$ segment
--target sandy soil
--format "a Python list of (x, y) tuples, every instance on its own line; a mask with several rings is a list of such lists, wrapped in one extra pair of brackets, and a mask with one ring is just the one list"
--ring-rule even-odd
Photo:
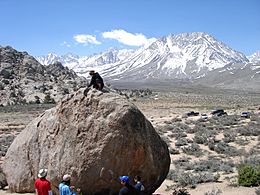
[[(204, 184), (201, 184), (196, 187), (196, 189), (188, 189), (189, 193), (192, 195), (204, 195), (204, 193), (211, 191), (214, 189), (216, 190), (219, 189), (222, 191), (221, 195), (255, 195), (255, 189), (257, 188), (238, 187), (234, 187), (228, 186), (228, 183), (208, 183)], [(171, 185), (171, 181), (168, 180), (167, 179), (155, 193), (163, 195), (171, 195), (171, 191), (166, 191), (166, 185)]]

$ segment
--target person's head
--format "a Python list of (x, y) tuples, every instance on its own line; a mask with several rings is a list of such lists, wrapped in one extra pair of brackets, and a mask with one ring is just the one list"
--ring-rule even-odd
[(137, 174), (134, 178), (135, 183), (136, 182), (141, 181), (141, 177), (138, 175)]
[(47, 169), (40, 169), (38, 175), (39, 178), (45, 178), (47, 175)]
[(119, 178), (122, 185), (125, 185), (129, 183), (129, 177), (127, 176), (120, 176)]
[(68, 185), (70, 185), (71, 176), (69, 174), (65, 174), (63, 177), (63, 182)]
[(90, 72), (89, 70), (89, 75), (92, 76), (93, 76), (95, 72), (96, 71), (92, 70)]

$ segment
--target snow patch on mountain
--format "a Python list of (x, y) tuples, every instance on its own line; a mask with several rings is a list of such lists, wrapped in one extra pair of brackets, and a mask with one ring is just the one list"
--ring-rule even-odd
[(248, 58), (250, 62), (255, 63), (260, 62), (260, 50), (258, 51), (257, 51), (250, 56)]
[(161, 76), (171, 78), (195, 78), (208, 72), (223, 67), (228, 64), (237, 63), (246, 63), (248, 60), (245, 55), (232, 49), (225, 44), (217, 40), (209, 34), (201, 32), (195, 32), (191, 33), (184, 33), (176, 35), (171, 35), (160, 38), (142, 47), (135, 50), (120, 50), (113, 48), (108, 49), (107, 51), (89, 56), (80, 57), (75, 55), (70, 55), (58, 56), (54, 54), (50, 54), (44, 57), (35, 57), (41, 64), (48, 64), (53, 63), (53, 60), (59, 61), (79, 74), (83, 76), (88, 76), (88, 71), (93, 69), (101, 73), (105, 77), (115, 80), (129, 78), (136, 79), (140, 77), (145, 78), (160, 78)]

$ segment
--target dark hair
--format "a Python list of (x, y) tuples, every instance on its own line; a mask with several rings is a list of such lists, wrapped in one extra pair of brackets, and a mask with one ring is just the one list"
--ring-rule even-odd
[(70, 180), (66, 181), (63, 181), (64, 184), (70, 186)]
[(96, 72), (93, 70), (92, 70), (88, 72), (90, 73), (88, 74), (92, 75)]
[(141, 181), (141, 177), (138, 175), (137, 175), (133, 178), (136, 179), (134, 180)]

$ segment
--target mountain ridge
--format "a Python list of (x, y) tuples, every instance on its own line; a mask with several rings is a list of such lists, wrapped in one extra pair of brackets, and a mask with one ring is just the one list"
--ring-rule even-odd
[[(125, 51), (115, 49), (113, 50), (108, 50), (102, 53), (92, 56), (87, 56), (79, 57), (77, 63), (64, 63), (64, 65), (71, 68), (80, 75), (87, 77), (87, 72), (91, 69), (95, 69), (101, 73), (106, 78), (110, 80), (119, 80), (125, 77), (135, 77), (134, 71), (138, 71), (153, 78), (153, 77), (157, 78), (161, 76), (180, 79), (193, 79), (217, 68), (221, 68), (230, 63), (245, 63), (249, 61), (245, 55), (232, 49), (222, 42), (218, 41), (212, 36), (203, 32), (194, 32), (192, 33), (184, 33), (176, 35), (171, 34), (160, 38), (151, 43), (150, 44), (135, 50), (123, 50)], [(36, 57), (40, 62), (44, 64), (44, 62), (40, 57)], [(147, 69), (152, 70), (147, 73)], [(122, 54), (119, 59), (119, 53)], [(145, 74), (142, 69), (146, 70)]]
[(87, 83), (86, 79), (77, 75), (74, 71), (69, 69), (58, 62), (45, 66), (41, 65), (35, 58), (31, 56), (26, 52), (20, 52), (16, 50), (9, 46), (5, 47), (0, 47), (0, 105), (11, 105), (15, 104), (36, 103), (52, 103), (57, 101), (61, 99), (64, 95), (76, 90), (82, 87), (85, 87)]

